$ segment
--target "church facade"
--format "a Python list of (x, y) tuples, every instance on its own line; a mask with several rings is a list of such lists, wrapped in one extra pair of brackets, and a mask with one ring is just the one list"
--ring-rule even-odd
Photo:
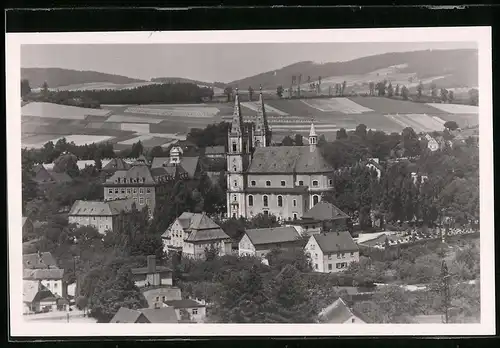
[(320, 201), (323, 193), (333, 189), (333, 181), (331, 177), (334, 170), (322, 156), (317, 145), (318, 136), (312, 122), (309, 137), (309, 145), (303, 146), (271, 146), (270, 141), (271, 134), (269, 129), (262, 92), (260, 93), (255, 123), (251, 128), (244, 125), (238, 94), (236, 91), (234, 110), (231, 125), (228, 134), (227, 173), (227, 216), (235, 218), (241, 217), (250, 218), (260, 213), (275, 215), (280, 221), (287, 221), (301, 218), (304, 213)]

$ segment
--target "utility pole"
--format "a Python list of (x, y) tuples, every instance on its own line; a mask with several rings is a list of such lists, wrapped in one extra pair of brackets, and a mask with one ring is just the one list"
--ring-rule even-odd
[(443, 303), (443, 307), (445, 319), (445, 323), (449, 323), (449, 316), (448, 312), (450, 307), (450, 287), (449, 283), (450, 279), (450, 275), (445, 261), (443, 261), (442, 264), (441, 274), (442, 280), (442, 290), (441, 288)]

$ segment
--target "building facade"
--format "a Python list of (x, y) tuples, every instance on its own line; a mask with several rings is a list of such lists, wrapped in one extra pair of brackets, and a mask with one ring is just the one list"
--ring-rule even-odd
[(249, 130), (244, 124), (238, 95), (236, 92), (234, 109), (231, 126), (228, 135), (227, 172), (227, 216), (235, 218), (243, 217), (249, 218), (261, 213), (274, 215), (280, 220), (291, 220), (300, 218), (305, 212), (320, 201), (323, 193), (333, 189), (333, 181), (330, 177), (334, 170), (323, 158), (317, 145), (318, 136), (312, 123), (309, 136), (309, 146), (271, 146), (271, 135), (268, 124), (264, 101), (261, 93), (259, 98), (257, 114), (253, 128)]
[(349, 232), (331, 232), (329, 233), (314, 234), (310, 237), (305, 247), (305, 250), (312, 260), (313, 268), (314, 272), (332, 273), (341, 272), (348, 268), (349, 264), (353, 262), (359, 262), (359, 248), (351, 236)]
[(63, 283), (64, 269), (24, 269), (23, 274), (23, 279), (26, 280), (36, 281), (38, 282), (47, 289), (53, 294), (62, 297), (64, 294)]
[(173, 283), (172, 278), (172, 271), (169, 267), (159, 266), (156, 263), (156, 257), (153, 255), (149, 255), (147, 258), (147, 267), (133, 268), (131, 270), (133, 277), (134, 282), (137, 287), (141, 289), (144, 288), (156, 287), (165, 286), (172, 286)]
[(265, 258), (270, 251), (274, 249), (302, 248), (303, 246), (300, 234), (297, 231), (293, 226), (284, 226), (282, 227), (268, 228), (252, 229), (246, 230), (239, 243), (239, 256), (253, 256)]

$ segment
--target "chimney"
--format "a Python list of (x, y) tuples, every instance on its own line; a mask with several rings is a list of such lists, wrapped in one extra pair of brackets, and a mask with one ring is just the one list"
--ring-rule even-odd
[(151, 255), (147, 256), (147, 265), (148, 273), (155, 273), (156, 271), (156, 259), (155, 255)]

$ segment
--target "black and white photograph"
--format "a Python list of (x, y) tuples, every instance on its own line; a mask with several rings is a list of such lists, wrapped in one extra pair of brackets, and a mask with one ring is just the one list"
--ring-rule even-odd
[(369, 335), (488, 334), (494, 332), (495, 300), (494, 296), (493, 151), (491, 73), (491, 36), (489, 27), (433, 28), (167, 32), (52, 33), (7, 34), (8, 190), (10, 309), (12, 334), (41, 336), (164, 335), (228, 335), (226, 324), (233, 324), (231, 335)]

